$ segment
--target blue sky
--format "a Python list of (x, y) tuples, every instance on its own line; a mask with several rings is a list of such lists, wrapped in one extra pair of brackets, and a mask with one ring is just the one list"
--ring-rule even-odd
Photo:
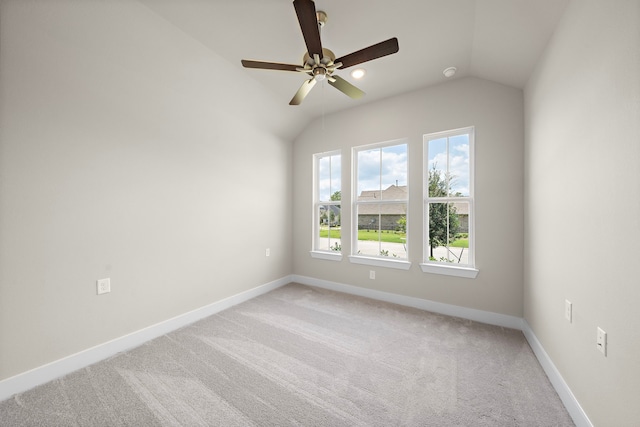
[(334, 155), (321, 158), (319, 162), (318, 174), (319, 184), (319, 193), (320, 201), (329, 201), (331, 195), (337, 191), (341, 191), (341, 155)]
[[(358, 151), (358, 182), (357, 195), (363, 191), (385, 189), (396, 183), (401, 186), (407, 185), (407, 143), (391, 146)], [(434, 163), (443, 173), (448, 170), (454, 178), (451, 189), (454, 193), (459, 192), (466, 196), (469, 196), (469, 144), (468, 135), (461, 135), (448, 138), (449, 148), (449, 159), (446, 154), (447, 138), (443, 138), (430, 141), (428, 155), (428, 168), (432, 169)], [(330, 201), (330, 195), (337, 191), (341, 191), (341, 167), (340, 154), (321, 158), (318, 171), (320, 201)]]
[(443, 175), (447, 170), (453, 177), (451, 191), (453, 193), (460, 192), (465, 196), (469, 196), (469, 175), (470, 171), (469, 160), (469, 144), (468, 135), (460, 135), (448, 138), (449, 148), (449, 155), (448, 160), (446, 150), (447, 138), (436, 139), (429, 142), (428, 153), (428, 168), (432, 169), (435, 165), (437, 169), (441, 170)]

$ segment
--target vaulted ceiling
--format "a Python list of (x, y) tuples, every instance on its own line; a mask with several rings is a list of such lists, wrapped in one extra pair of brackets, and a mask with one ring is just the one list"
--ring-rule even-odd
[[(474, 76), (522, 89), (557, 25), (569, 0), (315, 0), (316, 9), (327, 12), (328, 20), (321, 32), (323, 46), (332, 50), (338, 57), (393, 37), (399, 38), (399, 53), (362, 64), (367, 73), (363, 79), (355, 80), (350, 75), (350, 69), (335, 72), (364, 91), (366, 97), (354, 101), (327, 84), (317, 85), (301, 105), (288, 107), (311, 118), (447, 81), (443, 73), (444, 68), (455, 66), (458, 72), (451, 79)], [(141, 0), (146, 6), (237, 67), (237, 72), (256, 80), (271, 92), (274, 98), (286, 105), (305, 79), (305, 75), (299, 73), (246, 69), (241, 66), (241, 58), (295, 64), (301, 64), (306, 48), (291, 0)]]

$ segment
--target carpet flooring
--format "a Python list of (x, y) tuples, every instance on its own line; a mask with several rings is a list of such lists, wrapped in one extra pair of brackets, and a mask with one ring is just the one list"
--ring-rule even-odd
[(296, 284), (290, 284), (147, 343), (142, 346), (0, 402), (0, 426), (400, 426), (573, 426), (571, 419), (520, 331), (487, 325), (364, 298)]

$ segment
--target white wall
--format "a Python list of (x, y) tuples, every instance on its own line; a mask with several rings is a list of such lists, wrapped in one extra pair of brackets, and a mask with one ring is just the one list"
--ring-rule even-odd
[[(0, 15), (0, 380), (15, 375), (279, 278), (291, 273), (291, 141), (284, 133), (292, 131), (281, 106), (272, 102), (268, 93), (233, 67), (137, 2), (3, 0)], [(110, 276), (112, 293), (97, 297), (95, 280)], [(265, 258), (265, 247), (271, 247), (271, 258)]]
[[(595, 426), (637, 426), (640, 419), (640, 319), (638, 312), (640, 292), (636, 270), (640, 256), (640, 100), (640, 0), (595, 1), (571, 1), (550, 44), (525, 90), (525, 119), (526, 125), (525, 318)], [(599, 325), (608, 333), (608, 354), (605, 358), (596, 348), (596, 329)], [(564, 318), (565, 298), (573, 302), (574, 318), (570, 325)]]
[[(315, 121), (295, 140), (294, 151), (294, 270), (296, 274), (486, 311), (521, 317), (523, 296), (522, 279), (523, 257), (522, 247), (523, 225), (523, 98), (522, 91), (480, 79), (466, 78), (341, 112)], [(376, 267), (376, 280), (369, 280), (369, 266), (351, 264), (346, 256), (339, 262), (314, 259), (310, 256), (312, 229), (312, 154), (342, 148), (343, 162), (342, 193), (344, 199), (342, 218), (350, 218), (349, 196), (351, 192), (350, 181), (351, 147), (407, 137), (409, 141), (409, 260), (413, 264), (409, 271)], [(476, 260), (480, 272), (475, 280), (423, 273), (418, 265), (422, 259), (422, 138), (425, 133), (454, 129), (474, 125), (476, 132), (476, 223), (477, 227)], [(342, 236), (350, 235), (350, 221), (342, 220)], [(343, 238), (342, 248), (348, 256), (350, 243)]]

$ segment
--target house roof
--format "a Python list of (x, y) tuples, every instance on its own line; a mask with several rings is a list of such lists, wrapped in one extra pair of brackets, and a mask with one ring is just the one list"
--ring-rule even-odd
[[(371, 202), (396, 200), (407, 201), (407, 186), (400, 186), (392, 185), (384, 190), (363, 190), (358, 197), (358, 201), (367, 201)], [(362, 215), (406, 215), (406, 204), (379, 204), (363, 204), (359, 206), (358, 214)], [(469, 203), (457, 202), (452, 204), (459, 215), (469, 215)]]
[[(402, 201), (407, 201), (407, 186), (400, 186), (392, 185), (383, 190), (363, 190), (358, 198), (358, 201), (367, 201), (371, 202), (397, 200)], [(385, 215), (406, 215), (406, 203), (396, 204), (363, 204), (358, 206), (358, 215), (376, 215), (380, 214)]]
[(341, 210), (340, 206), (336, 205), (320, 205), (319, 207), (320, 211), (325, 211), (327, 208), (328, 207), (331, 212), (335, 215), (339, 215), (341, 214)]
[(407, 186), (400, 186), (392, 185), (387, 188), (383, 190), (363, 190), (358, 197), (358, 201), (370, 201), (393, 200), (407, 200)]

